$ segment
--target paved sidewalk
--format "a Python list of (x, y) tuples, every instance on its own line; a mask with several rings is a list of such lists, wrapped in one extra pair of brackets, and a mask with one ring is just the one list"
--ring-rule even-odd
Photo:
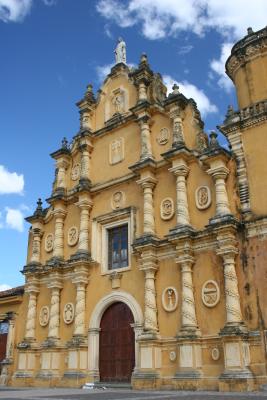
[(0, 388), (0, 399), (9, 400), (19, 399), (40, 400), (90, 400), (154, 400), (227, 400), (260, 400), (267, 399), (267, 392), (237, 393), (208, 392), (168, 391), (141, 391), (117, 389), (92, 389), (94, 390), (86, 389), (34, 389), (22, 388), (18, 389), (14, 388)]

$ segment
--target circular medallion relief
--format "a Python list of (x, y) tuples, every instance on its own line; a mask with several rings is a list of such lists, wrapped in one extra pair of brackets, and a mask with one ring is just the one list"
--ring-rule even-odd
[(79, 164), (75, 164), (72, 168), (71, 173), (71, 179), (75, 181), (75, 180), (79, 179), (80, 175), (80, 166)]
[(168, 220), (172, 218), (174, 214), (174, 204), (172, 199), (170, 198), (166, 198), (161, 201), (160, 210), (160, 214), (162, 219), (164, 220)]
[(211, 202), (211, 195), (210, 188), (207, 186), (201, 186), (197, 188), (195, 192), (195, 200), (197, 208), (201, 210), (207, 209), (210, 206)]
[(217, 361), (220, 357), (220, 352), (218, 348), (217, 347), (213, 347), (215, 348), (212, 348), (211, 353), (211, 358), (215, 361)]
[(73, 303), (66, 303), (64, 307), (63, 316), (64, 322), (67, 324), (71, 324), (73, 322), (74, 318), (74, 307)]
[(157, 138), (157, 140), (158, 144), (163, 145), (165, 145), (169, 140), (170, 135), (169, 130), (169, 129), (164, 127), (164, 128), (161, 129)]
[(216, 281), (210, 280), (209, 280), (205, 282), (202, 287), (202, 300), (205, 306), (210, 307), (215, 307), (218, 303), (220, 299), (220, 290), (218, 285)]
[(177, 307), (178, 303), (178, 294), (176, 288), (172, 287), (169, 287), (165, 288), (162, 294), (162, 305), (165, 311), (170, 312), (174, 311)]
[(39, 321), (40, 325), (44, 327), (45, 326), (48, 324), (49, 320), (49, 313), (50, 315), (49, 307), (47, 306), (43, 306), (40, 310), (39, 317)]
[(174, 362), (175, 361), (177, 356), (175, 351), (170, 351), (169, 356), (170, 361)]
[(114, 210), (118, 209), (123, 207), (125, 202), (125, 196), (123, 192), (122, 191), (118, 191), (114, 193), (113, 194), (111, 200), (111, 205)]
[(78, 234), (78, 228), (74, 226), (70, 228), (69, 227), (68, 234), (68, 244), (69, 246), (73, 246), (77, 244), (79, 235)]
[(54, 235), (51, 233), (47, 234), (47, 235), (45, 239), (45, 248), (46, 252), (51, 252), (53, 250), (54, 244)]

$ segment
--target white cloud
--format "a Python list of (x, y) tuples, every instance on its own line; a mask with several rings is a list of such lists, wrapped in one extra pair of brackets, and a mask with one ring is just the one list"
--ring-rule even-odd
[(24, 217), (22, 211), (19, 209), (14, 209), (7, 207), (5, 208), (6, 214), (5, 221), (6, 227), (12, 229), (16, 230), (20, 232), (23, 232), (24, 226)]
[(11, 289), (11, 286), (7, 284), (0, 284), (0, 292), (3, 291), (10, 289)]
[(10, 172), (2, 165), (0, 165), (0, 195), (3, 194), (13, 194), (11, 193), (21, 194), (23, 193), (24, 185), (24, 177), (22, 174), (20, 175), (15, 172)]
[(184, 55), (188, 53), (192, 50), (194, 46), (192, 45), (184, 45), (186, 46), (181, 46), (178, 50), (178, 54), (180, 55)]
[(188, 98), (192, 98), (195, 100), (202, 115), (205, 116), (210, 113), (214, 113), (218, 112), (216, 105), (212, 104), (212, 103), (205, 93), (194, 85), (186, 81), (178, 82), (170, 76), (168, 75), (163, 75), (163, 80), (165, 85), (166, 85), (168, 93), (172, 92), (172, 87), (174, 83), (177, 83), (179, 87), (179, 91), (183, 94)]
[[(218, 85), (227, 92), (230, 92), (233, 87), (232, 81), (230, 79), (226, 74), (225, 71), (225, 63), (231, 52), (231, 48), (233, 47), (233, 43), (223, 43), (222, 47), (221, 48), (221, 54), (219, 59), (214, 59), (210, 62), (210, 66), (211, 70), (215, 73), (218, 78)], [(211, 77), (214, 78), (214, 75)]]
[(110, 72), (112, 67), (115, 65), (113, 64), (107, 64), (105, 65), (96, 67), (96, 71), (99, 82), (102, 82)]
[(256, 30), (262, 28), (266, 25), (267, 5), (266, 0), (255, 0), (244, 5), (244, 0), (163, 0), (130, 0), (126, 1), (116, 0), (98, 0), (97, 6), (97, 11), (104, 17), (114, 22), (122, 28), (140, 24), (144, 36), (151, 40), (160, 39), (167, 36), (174, 36), (181, 31), (189, 31), (201, 36), (211, 28), (216, 30), (223, 36), (231, 37), (237, 40), (246, 34), (246, 27), (251, 26)]
[(57, 0), (43, 0), (43, 3), (47, 6), (52, 6), (56, 4)]
[(32, 0), (0, 0), (0, 20), (1, 20), (5, 22), (19, 22), (23, 20), (30, 11), (32, 4)]

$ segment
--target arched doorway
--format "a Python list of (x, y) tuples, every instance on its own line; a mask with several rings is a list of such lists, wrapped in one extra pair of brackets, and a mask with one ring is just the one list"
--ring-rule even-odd
[(106, 309), (103, 315), (100, 323), (99, 358), (99, 364), (100, 380), (103, 382), (129, 382), (135, 365), (135, 338), (134, 331), (131, 325), (134, 323), (134, 317), (129, 307), (124, 302), (115, 302)]

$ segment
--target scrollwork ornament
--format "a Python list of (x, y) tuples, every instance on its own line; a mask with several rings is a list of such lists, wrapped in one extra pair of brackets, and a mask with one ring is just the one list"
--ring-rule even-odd
[(80, 164), (76, 164), (72, 167), (71, 174), (71, 179), (74, 181), (78, 179), (79, 179), (80, 175), (80, 171), (81, 169)]
[(218, 348), (217, 347), (213, 347), (215, 348), (212, 348), (211, 353), (211, 358), (215, 361), (219, 360), (220, 356), (220, 352)]
[(203, 304), (207, 307), (211, 308), (216, 306), (218, 303), (220, 299), (220, 290), (218, 285), (216, 281), (212, 280), (208, 280), (203, 284), (202, 289), (202, 298)]
[(48, 306), (44, 306), (42, 307), (41, 307), (39, 315), (39, 322), (42, 327), (43, 327), (47, 326), (49, 321), (50, 315), (49, 307)]
[(53, 250), (54, 244), (54, 235), (51, 233), (47, 234), (47, 235), (45, 239), (45, 248), (46, 252), (51, 252)]
[(201, 186), (197, 188), (195, 192), (195, 200), (197, 208), (201, 210), (207, 209), (210, 206), (211, 202), (211, 195), (210, 188), (207, 186)]
[(162, 219), (165, 220), (169, 220), (173, 217), (174, 213), (174, 204), (172, 199), (170, 198), (166, 198), (162, 200), (160, 207), (160, 214)]
[(78, 232), (78, 228), (74, 226), (73, 225), (70, 229), (69, 227), (68, 234), (68, 244), (69, 246), (73, 246), (77, 244), (79, 236)]
[(169, 141), (170, 135), (169, 129), (164, 127), (165, 128), (161, 128), (159, 134), (157, 138), (157, 141), (159, 145), (164, 145)]
[(172, 362), (176, 361), (177, 355), (175, 351), (170, 351), (169, 356), (170, 361)]
[(119, 209), (123, 207), (125, 202), (125, 197), (124, 192), (120, 191), (117, 191), (113, 193), (111, 200), (111, 206), (113, 210)]
[(165, 311), (170, 312), (175, 311), (176, 307), (177, 309), (178, 301), (178, 293), (175, 287), (167, 287), (163, 290), (162, 297), (162, 305)]
[(66, 325), (67, 324), (71, 324), (73, 322), (75, 314), (74, 310), (74, 306), (73, 303), (66, 303), (64, 307), (63, 315), (63, 319)]

